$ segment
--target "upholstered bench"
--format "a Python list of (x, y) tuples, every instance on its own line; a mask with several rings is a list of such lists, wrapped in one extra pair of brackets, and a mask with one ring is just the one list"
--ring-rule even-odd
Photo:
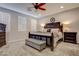
[(39, 51), (43, 50), (46, 46), (46, 41), (45, 41), (34, 39), (30, 38), (32, 39), (26, 39), (26, 43), (25, 44), (30, 46), (34, 48), (39, 50)]

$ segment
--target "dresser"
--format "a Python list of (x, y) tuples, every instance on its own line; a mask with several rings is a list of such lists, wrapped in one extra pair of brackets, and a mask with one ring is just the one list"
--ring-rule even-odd
[(76, 35), (77, 37), (77, 32), (64, 32), (64, 42), (67, 42), (76, 44), (77, 42)]
[(4, 46), (5, 44), (6, 46), (6, 25), (1, 23), (0, 24), (0, 47)]

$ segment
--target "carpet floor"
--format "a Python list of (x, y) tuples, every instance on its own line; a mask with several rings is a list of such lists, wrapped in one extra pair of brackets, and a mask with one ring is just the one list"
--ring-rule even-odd
[(79, 44), (74, 44), (62, 42), (53, 50), (55, 51), (50, 51), (50, 48), (47, 47), (47, 48), (40, 52), (35, 49), (32, 48), (26, 45), (25, 44), (23, 41), (18, 42), (10, 43), (2, 47), (0, 47), (0, 56), (79, 56)]

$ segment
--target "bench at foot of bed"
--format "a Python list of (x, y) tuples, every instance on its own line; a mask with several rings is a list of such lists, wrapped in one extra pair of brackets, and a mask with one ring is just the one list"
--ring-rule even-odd
[(40, 51), (44, 49), (45, 47), (46, 49), (46, 41), (33, 39), (31, 38), (28, 39), (27, 38), (25, 44), (30, 46)]

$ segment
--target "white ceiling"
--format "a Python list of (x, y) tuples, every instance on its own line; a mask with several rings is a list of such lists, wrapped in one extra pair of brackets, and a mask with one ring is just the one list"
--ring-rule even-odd
[[(46, 5), (42, 7), (46, 8), (46, 11), (43, 11), (39, 10), (36, 12), (34, 8), (29, 8), (34, 6), (30, 3), (2, 3), (1, 2), (0, 7), (2, 7), (12, 10), (16, 11), (23, 14), (31, 16), (36, 18), (40, 18), (51, 15), (61, 12), (72, 9), (79, 7), (79, 3), (46, 3)], [(60, 8), (60, 6), (63, 6), (65, 8)]]

